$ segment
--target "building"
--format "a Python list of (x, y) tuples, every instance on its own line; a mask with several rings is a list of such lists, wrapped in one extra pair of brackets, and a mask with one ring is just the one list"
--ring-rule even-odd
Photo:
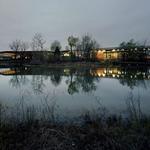
[[(23, 52), (17, 51), (19, 52), (7, 51), (4, 51), (0, 52), (0, 61), (10, 61), (16, 59), (21, 60), (32, 61), (36, 61), (39, 59), (43, 60), (42, 59), (42, 57), (46, 58), (48, 60), (54, 59), (54, 52), (52, 51), (27, 51)], [(116, 61), (127, 60), (125, 59), (128, 53), (128, 50), (126, 49), (122, 49), (118, 47), (113, 47), (109, 48), (102, 48), (95, 50), (91, 51), (91, 58), (93, 58), (99, 61)], [(132, 49), (135, 54), (139, 53), (138, 57), (139, 56), (145, 52), (145, 54), (144, 59), (148, 59), (146, 60), (150, 61), (150, 47), (145, 47), (142, 49), (138, 50), (138, 48), (131, 49), (132, 52)], [(63, 61), (63, 59), (71, 56), (71, 54), (70, 50), (62, 50), (64, 51), (60, 51), (60, 57), (61, 57)], [(84, 52), (79, 50), (73, 50), (73, 54), (78, 58), (84, 59)]]

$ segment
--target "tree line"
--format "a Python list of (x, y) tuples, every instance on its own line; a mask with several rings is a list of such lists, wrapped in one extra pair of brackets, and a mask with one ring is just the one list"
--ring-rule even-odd
[[(97, 49), (100, 47), (98, 43), (91, 35), (87, 34), (80, 38), (72, 35), (67, 38), (67, 42), (68, 44), (65, 49), (70, 51), (70, 55), (71, 59), (69, 60), (73, 60), (75, 59), (75, 55), (74, 50), (78, 50), (78, 55), (82, 56), (83, 57), (87, 59), (85, 60), (90, 60), (91, 56), (91, 52), (95, 49)], [(15, 53), (19, 52), (23, 55), (19, 56), (23, 59), (24, 52), (30, 49), (30, 50), (35, 51), (48, 51), (47, 47), (46, 49), (45, 47), (46, 41), (40, 33), (36, 33), (32, 39), (31, 43), (26, 42), (19, 40), (11, 41), (13, 42), (9, 44), (10, 49), (14, 51)], [(62, 47), (60, 41), (56, 40), (52, 42), (50, 46), (50, 49), (53, 53), (56, 60), (57, 61), (59, 61), (60, 57), (60, 55)], [(81, 53), (79, 54), (79, 51), (83, 53)]]
[[(72, 35), (67, 38), (67, 45), (65, 49), (69, 51), (69, 61), (82, 60), (82, 59), (86, 61), (96, 61), (96, 57), (97, 51), (100, 47), (100, 45), (91, 35), (87, 34), (86, 34), (81, 37), (80, 38)], [(20, 60), (23, 61), (25, 56), (25, 51), (28, 51), (29, 49), (33, 51), (39, 51), (44, 52), (42, 51), (47, 51), (50, 49), (53, 54), (50, 58), (57, 62), (61, 60), (61, 51), (62, 47), (60, 41), (57, 40), (53, 41), (48, 49), (45, 47), (46, 41), (43, 37), (41, 33), (36, 33), (33, 37), (31, 43), (19, 40), (11, 41), (13, 42), (9, 44), (10, 49), (14, 51), (15, 53), (19, 52), (20, 56)], [(146, 56), (147, 56), (147, 51), (143, 48), (146, 47), (146, 41), (142, 42), (143, 43), (137, 42), (133, 39), (129, 40), (130, 41), (120, 43), (118, 47), (121, 49), (124, 49), (125, 51), (126, 52), (122, 53), (122, 61), (144, 61)], [(37, 58), (41, 58), (39, 59), (44, 60), (44, 54), (42, 53), (40, 53), (40, 56), (35, 57)], [(17, 55), (15, 55), (15, 59), (17, 59)]]
[(125, 51), (122, 55), (122, 61), (138, 61), (142, 62), (147, 60), (145, 58), (149, 55), (148, 53), (148, 49), (145, 48), (148, 47), (147, 41), (146, 40), (142, 42), (137, 42), (133, 39), (132, 39), (130, 40), (129, 41), (120, 43), (119, 48), (124, 49)]

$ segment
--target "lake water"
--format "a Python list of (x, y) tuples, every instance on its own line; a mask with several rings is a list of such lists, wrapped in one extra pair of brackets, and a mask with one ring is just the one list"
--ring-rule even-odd
[(117, 67), (98, 67), (90, 68), (86, 67), (80, 68), (65, 68), (61, 67), (55, 68), (36, 68), (38, 67), (30, 68), (27, 67), (23, 68), (0, 68), (0, 104), (7, 106), (8, 111), (15, 112), (16, 110), (19, 115), (19, 111), (22, 111), (23, 107), (19, 108), (18, 106), (30, 107), (39, 108), (40, 112), (49, 107), (51, 111), (61, 118), (73, 119), (80, 116), (86, 112), (91, 112), (95, 113), (101, 109), (105, 110), (105, 114), (126, 114), (130, 103), (135, 109), (140, 106), (140, 108), (143, 114), (150, 115), (150, 68), (129, 68)]

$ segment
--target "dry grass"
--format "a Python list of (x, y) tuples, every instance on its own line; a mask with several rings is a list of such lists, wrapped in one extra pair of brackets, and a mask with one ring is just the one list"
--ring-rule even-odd
[[(4, 115), (6, 111), (1, 104), (0, 107), (0, 150), (146, 150), (150, 149), (150, 118), (143, 115), (140, 108), (140, 100), (135, 101), (131, 94), (127, 102), (127, 110), (130, 116), (126, 119), (121, 116), (117, 116), (113, 115), (107, 116), (105, 114), (106, 110), (100, 105), (100, 110), (104, 110), (98, 115), (97, 113), (95, 117), (89, 113), (85, 113), (81, 119), (83, 123), (79, 125), (71, 123), (67, 123), (57, 122), (55, 115), (55, 109), (56, 103), (53, 105), (49, 105), (47, 101), (49, 97), (45, 97), (43, 105), (45, 106), (45, 111), (37, 110), (34, 106), (24, 107), (23, 102), (18, 108), (18, 113), (16, 113), (18, 119), (11, 119), (11, 123), (4, 120)], [(36, 115), (39, 111), (43, 112), (43, 116), (39, 120)], [(19, 108), (23, 111), (19, 114), (20, 111)]]

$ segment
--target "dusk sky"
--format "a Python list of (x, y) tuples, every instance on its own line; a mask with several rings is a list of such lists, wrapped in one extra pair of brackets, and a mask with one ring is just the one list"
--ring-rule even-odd
[(24, 40), (30, 42), (32, 38), (35, 33), (42, 33), (47, 42), (46, 45), (48, 48), (53, 40), (59, 40), (62, 44), (64, 48), (67, 44), (67, 37), (70, 35), (81, 36), (86, 33), (90, 34), (100, 43), (101, 47), (117, 46), (120, 42), (128, 40), (132, 38), (136, 39), (137, 41), (150, 40), (150, 0), (0, 0), (0, 50), (8, 50), (10, 42), (16, 39)]

